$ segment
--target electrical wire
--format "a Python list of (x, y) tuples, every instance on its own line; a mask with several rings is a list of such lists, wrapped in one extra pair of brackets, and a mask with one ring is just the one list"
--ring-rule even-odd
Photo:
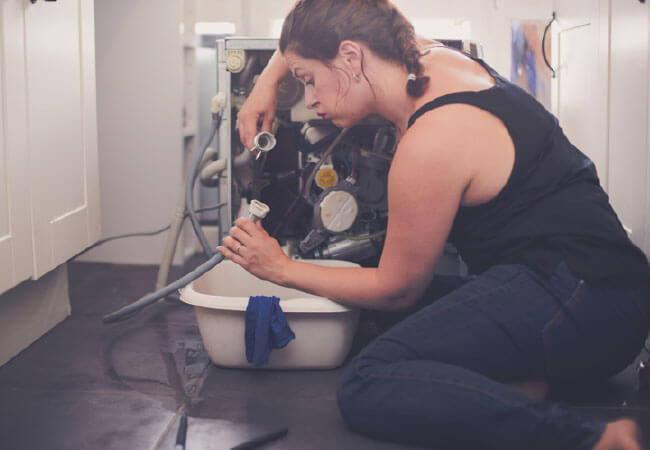
[[(110, 241), (133, 237), (144, 237), (157, 235), (171, 229), (171, 224), (157, 230), (148, 232), (138, 232), (119, 235), (114, 236), (103, 239), (86, 248), (66, 261), (69, 262), (91, 250)], [(200, 209), (194, 212), (198, 213), (210, 211), (218, 209), (228, 204), (224, 202), (217, 205)], [(184, 221), (189, 216), (187, 212), (184, 215)]]
[(347, 158), (345, 154), (341, 154), (340, 156), (342, 161), (345, 166), (347, 170), (347, 176), (349, 176), (353, 175), (353, 171), (350, 163)]
[(282, 218), (280, 219), (270, 235), (273, 237), (277, 238), (277, 234), (280, 230), (288, 218), (292, 215), (294, 210), (300, 201), (303, 197), (304, 189), (304, 184), (303, 188), (288, 208)]
[(363, 241), (373, 239), (382, 236), (386, 234), (386, 230), (381, 230), (381, 231), (368, 235), (355, 236), (349, 235), (341, 235), (346, 239), (356, 241)]

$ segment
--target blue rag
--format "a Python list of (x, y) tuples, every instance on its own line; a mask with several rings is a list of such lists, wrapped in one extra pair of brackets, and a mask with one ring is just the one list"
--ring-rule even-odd
[(272, 349), (285, 347), (291, 340), (295, 339), (295, 335), (290, 328), (286, 318), (279, 304), (279, 297), (250, 296), (245, 317), (245, 334), (246, 356), (248, 362), (256, 366), (261, 366), (267, 363)]

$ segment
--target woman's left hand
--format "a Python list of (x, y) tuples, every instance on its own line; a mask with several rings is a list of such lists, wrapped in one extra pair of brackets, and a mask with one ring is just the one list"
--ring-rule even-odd
[(217, 247), (218, 251), (228, 258), (259, 278), (280, 284), (284, 268), (290, 259), (282, 250), (277, 240), (271, 237), (263, 228), (261, 222), (255, 223), (248, 218), (240, 217), (235, 221), (235, 225), (230, 229), (230, 235), (224, 238), (222, 246)]

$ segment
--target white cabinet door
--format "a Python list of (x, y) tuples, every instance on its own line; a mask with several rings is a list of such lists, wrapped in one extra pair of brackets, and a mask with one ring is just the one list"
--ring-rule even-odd
[(33, 278), (38, 278), (98, 239), (99, 235), (99, 217), (95, 80), (94, 53), (93, 0), (60, 0), (56, 2), (25, 2), (25, 74), (27, 97), (27, 127), (33, 225), (34, 263)]
[(648, 12), (649, 4), (633, 0), (611, 0), (610, 74), (609, 131), (609, 161), (610, 181), (609, 192), (611, 201), (621, 220), (631, 232), (631, 239), (648, 253), (650, 249), (645, 243), (646, 216), (645, 212), (647, 180), (648, 86), (649, 71), (648, 58), (649, 33)]
[(24, 72), (23, 17), (24, 0), (5, 0), (0, 3), (0, 263), (3, 267), (0, 271), (0, 293), (31, 277), (33, 264), (32, 247), (32, 232), (30, 208), (28, 155), (27, 150), (26, 111)]
[[(646, 130), (648, 130), (646, 149), (648, 160), (647, 159), (646, 171), (647, 175), (646, 180), (646, 193), (645, 216), (645, 240), (643, 248), (647, 256), (650, 255), (650, 180), (647, 178), (650, 178), (650, 73), (648, 75), (648, 90), (647, 97), (648, 113)], [(649, 35), (650, 33), (650, 6), (647, 12), (647, 17), (649, 25)], [(650, 45), (648, 45), (648, 63), (650, 64)]]
[(594, 161), (602, 185), (607, 191), (608, 187), (607, 106), (608, 96), (608, 0), (556, 0), (555, 5), (557, 20), (552, 41), (557, 78), (554, 82), (554, 110), (565, 133), (571, 142)]

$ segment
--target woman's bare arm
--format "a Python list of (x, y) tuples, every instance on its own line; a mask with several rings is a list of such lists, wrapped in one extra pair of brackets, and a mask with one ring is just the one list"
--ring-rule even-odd
[(275, 117), (275, 113), (277, 105), (277, 87), (281, 80), (288, 74), (289, 70), (284, 58), (280, 51), (277, 49), (260, 75), (246, 101), (238, 114), (240, 140), (246, 149), (252, 149), (254, 138), (259, 131), (271, 131), (272, 123)]
[[(463, 155), (467, 151), (459, 138), (463, 122), (436, 110), (420, 118), (403, 137), (396, 152), (389, 174), (389, 218), (385, 244), (378, 268), (335, 268), (319, 266), (291, 259), (284, 255), (276, 240), (272, 238), (259, 226), (246, 219), (238, 219), (229, 237), (224, 240), (226, 247), (219, 247), (223, 254), (258, 277), (283, 285), (333, 299), (344, 304), (372, 309), (399, 310), (407, 308), (418, 300), (433, 277), (433, 270), (445, 244), (460, 202), (471, 178), (470, 167)], [(241, 241), (241, 256), (230, 249), (237, 249)]]

